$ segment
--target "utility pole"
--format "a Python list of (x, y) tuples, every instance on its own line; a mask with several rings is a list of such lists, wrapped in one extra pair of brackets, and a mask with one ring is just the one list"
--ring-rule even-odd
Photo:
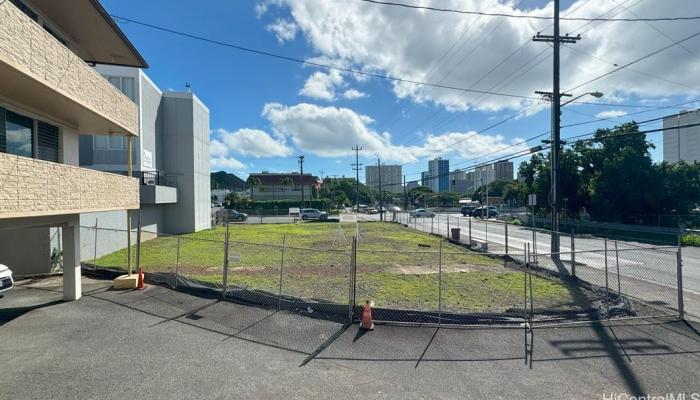
[(381, 174), (382, 176), (381, 169), (381, 163), (380, 158), (377, 159), (378, 173), (378, 178), (379, 200), (379, 207), (380, 221), (384, 221), (383, 210), (382, 187)]
[(354, 145), (356, 146), (351, 149), (356, 152), (356, 161), (353, 165), (352, 163), (353, 169), (356, 173), (356, 196), (355, 200), (356, 204), (356, 212), (359, 213), (359, 172), (362, 166), (363, 165), (359, 163), (359, 153), (363, 148), (358, 145)]
[(580, 35), (576, 37), (572, 37), (568, 35), (561, 37), (560, 34), (559, 18), (560, 0), (553, 0), (554, 6), (554, 10), (553, 35), (541, 35), (539, 32), (532, 40), (536, 42), (551, 42), (553, 49), (553, 80), (551, 96), (551, 121), (552, 142), (550, 152), (551, 176), (551, 192), (550, 196), (551, 212), (551, 253), (558, 253), (560, 249), (559, 242), (558, 188), (559, 156), (561, 143), (560, 142), (560, 112), (561, 104), (560, 81), (560, 47), (561, 43), (575, 43), (580, 39)]
[(298, 156), (300, 167), (300, 176), (301, 196), (301, 205), (300, 209), (305, 207), (304, 206), (304, 186), (303, 181), (304, 183), (303, 168), (304, 156), (303, 155), (299, 156)]

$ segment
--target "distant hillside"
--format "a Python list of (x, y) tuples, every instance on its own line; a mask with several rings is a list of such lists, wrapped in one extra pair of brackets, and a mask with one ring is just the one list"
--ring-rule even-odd
[(245, 190), (246, 186), (246, 182), (235, 175), (224, 171), (217, 172), (211, 173), (211, 189)]

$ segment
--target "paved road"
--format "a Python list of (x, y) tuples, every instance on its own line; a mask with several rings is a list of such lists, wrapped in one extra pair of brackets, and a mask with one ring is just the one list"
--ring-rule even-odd
[[(0, 399), (179, 399), (183, 398), (308, 399), (495, 399), (599, 399), (617, 392), (636, 396), (660, 396), (700, 392), (697, 376), (700, 326), (678, 321), (648, 324), (638, 321), (620, 322), (608, 327), (601, 323), (576, 327), (536, 329), (533, 339), (533, 369), (529, 369), (524, 362), (523, 330), (517, 329), (461, 329), (412, 328), (378, 325), (373, 332), (359, 332), (356, 324), (343, 332), (341, 324), (293, 313), (277, 312), (211, 299), (199, 298), (157, 287), (139, 291), (108, 291), (109, 284), (84, 279), (84, 298), (73, 302), (62, 302), (60, 281), (54, 287), (12, 289), (0, 302), (0, 352), (2, 358)], [(302, 362), (317, 351), (321, 352), (303, 367)]]
[[(676, 251), (673, 247), (662, 250), (648, 250), (649, 245), (631, 241), (608, 241), (608, 279), (611, 290), (617, 290), (617, 268), (619, 264), (620, 284), (623, 293), (646, 300), (654, 304), (677, 308), (677, 274)], [(461, 242), (469, 243), (469, 225), (471, 220), (471, 239), (481, 243), (488, 242), (488, 252), (502, 254), (506, 252), (506, 244), (505, 225), (501, 222), (493, 220), (489, 222), (476, 218), (464, 217), (459, 214), (439, 214), (434, 218), (407, 219), (407, 214), (401, 214), (401, 222), (422, 231), (447, 235), (449, 228), (461, 227)], [(597, 237), (581, 237), (577, 236), (574, 243), (577, 273), (579, 277), (597, 285), (605, 286), (605, 240)], [(685, 311), (700, 318), (700, 248), (683, 247), (681, 251), (683, 262), (683, 282)], [(532, 252), (542, 254), (550, 253), (550, 235), (542, 231), (537, 231), (524, 227), (508, 225), (508, 252), (515, 255), (524, 253), (524, 246), (529, 245)], [(561, 253), (571, 251), (571, 236), (561, 236)], [(538, 257), (540, 266), (557, 270), (550, 257)], [(571, 273), (571, 253), (561, 256), (567, 271)], [(378, 220), (378, 216), (361, 215), (359, 220)], [(618, 248), (617, 257), (614, 251), (616, 243)]]

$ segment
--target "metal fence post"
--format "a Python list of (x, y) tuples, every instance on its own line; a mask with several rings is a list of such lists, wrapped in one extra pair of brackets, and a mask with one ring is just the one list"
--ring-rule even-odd
[(449, 240), (450, 236), (450, 224), (449, 213), (447, 216), (447, 225), (446, 236)]
[(505, 235), (505, 253), (506, 255), (509, 253), (508, 246), (509, 248), (508, 237), (508, 225), (507, 221), (504, 221)]
[(174, 279), (174, 288), (177, 288), (179, 269), (180, 248), (180, 236), (177, 236), (177, 240), (176, 259), (175, 278)]
[(532, 252), (535, 254), (537, 254), (537, 243), (536, 234), (536, 230), (533, 229), (532, 234)]
[(472, 240), (472, 220), (470, 216), (468, 222), (469, 240), (469, 245), (471, 248)]
[(96, 269), (97, 267), (96, 261), (97, 255), (97, 237), (98, 223), (98, 219), (96, 218), (95, 226), (94, 241), (94, 252), (93, 265), (93, 269)]
[(354, 308), (356, 301), (355, 291), (356, 287), (355, 281), (356, 277), (357, 251), (357, 238), (358, 237), (354, 236), (352, 242), (350, 258), (350, 272), (348, 282), (349, 286), (348, 301), (348, 323), (352, 323), (354, 320)]
[(439, 247), (438, 282), (438, 325), (441, 325), (442, 317), (442, 239), (439, 242)]
[(678, 304), (679, 318), (684, 320), (684, 295), (683, 291), (682, 268), (682, 261), (681, 242), (681, 238), (679, 234), (678, 241), (678, 248), (676, 256), (677, 268)]
[(486, 219), (485, 222), (485, 242), (488, 249), (488, 219)]
[(605, 281), (606, 297), (610, 296), (609, 295), (609, 290), (608, 263), (608, 250), (607, 239), (608, 238), (604, 239), (604, 253), (605, 277)]
[(571, 244), (570, 248), (571, 252), (571, 266), (572, 276), (576, 278), (576, 264), (575, 241), (575, 237), (574, 228), (572, 228), (571, 233)]
[(619, 261), (618, 244), (616, 240), (614, 243), (616, 259), (616, 267), (617, 279), (618, 297), (620, 297), (621, 293), (620, 271)]
[(223, 276), (223, 291), (222, 298), (226, 296), (228, 288), (228, 277), (229, 243), (229, 224), (230, 223), (226, 222), (226, 228), (224, 245)]
[(281, 304), (283, 284), (283, 273), (284, 259), (286, 243), (286, 233), (283, 237), (281, 249), (281, 254), (280, 269), (279, 280), (278, 303), (278, 310), (281, 310)]
[(141, 216), (141, 210), (139, 209), (137, 221), (137, 237), (136, 266), (136, 270), (140, 275), (140, 270), (141, 240), (141, 234), (142, 228), (141, 223), (142, 225)]
[[(431, 218), (431, 235), (433, 232), (434, 218), (435, 217)], [(439, 215), (437, 215), (438, 221), (438, 225), (439, 223)]]

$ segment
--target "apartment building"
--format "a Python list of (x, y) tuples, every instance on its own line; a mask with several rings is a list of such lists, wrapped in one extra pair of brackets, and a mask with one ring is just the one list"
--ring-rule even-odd
[(514, 180), (514, 167), (512, 161), (498, 161), (498, 162), (491, 164), (481, 166), (476, 168), (474, 172), (475, 173), (474, 178), (476, 186), (477, 187), (488, 185), (497, 180)]
[(68, 7), (64, 2), (50, 0), (11, 0), (0, 2), (0, 176), (0, 263), (8, 265), (19, 276), (45, 270), (50, 261), (50, 230), (61, 227), (64, 296), (67, 300), (81, 297), (81, 246), (80, 213), (134, 210), (139, 208), (139, 180), (132, 177), (79, 167), (79, 139), (81, 135), (96, 134), (130, 142), (139, 135), (139, 111), (137, 105), (98, 73), (92, 66), (96, 64), (116, 64), (146, 69), (146, 62), (96, 0), (73, 0)]
[(675, 163), (682, 160), (689, 162), (700, 161), (700, 126), (693, 126), (682, 128), (673, 128), (679, 126), (696, 124), (700, 123), (700, 109), (684, 111), (677, 114), (668, 116), (663, 119), (663, 160), (669, 163)]
[(251, 198), (256, 201), (289, 200), (301, 200), (302, 196), (302, 187), (305, 200), (311, 200), (314, 187), (319, 187), (319, 182), (317, 178), (310, 174), (301, 175), (295, 172), (291, 173), (271, 173), (263, 170), (263, 172), (250, 174), (248, 180), (250, 188)]
[(429, 185), (435, 193), (446, 192), (449, 190), (449, 160), (440, 158), (437, 158), (429, 161)]
[[(133, 174), (139, 178), (141, 204), (139, 215), (133, 212), (131, 224), (135, 228), (140, 220), (142, 231), (170, 234), (189, 233), (211, 228), (210, 207), (211, 202), (209, 160), (209, 109), (193, 92), (162, 92), (142, 69), (107, 65), (99, 65), (94, 68), (113, 85), (136, 103), (139, 108), (140, 137), (133, 141), (131, 158)], [(96, 135), (85, 135), (80, 138), (80, 163), (82, 167), (118, 173), (123, 173), (128, 157), (126, 142), (122, 138)], [(124, 212), (92, 213), (81, 215), (81, 225), (120, 230), (126, 229), (126, 218)], [(125, 235), (116, 235), (112, 240), (99, 240), (96, 250), (93, 236), (83, 241), (84, 248), (91, 249), (89, 259), (127, 246)], [(141, 237), (149, 238), (154, 235), (147, 235)]]
[(402, 169), (401, 165), (383, 165), (379, 166), (375, 165), (369, 165), (365, 167), (365, 183), (368, 188), (374, 192), (378, 192), (380, 183), (381, 181), (382, 191), (396, 193), (400, 193), (403, 191), (402, 176)]

